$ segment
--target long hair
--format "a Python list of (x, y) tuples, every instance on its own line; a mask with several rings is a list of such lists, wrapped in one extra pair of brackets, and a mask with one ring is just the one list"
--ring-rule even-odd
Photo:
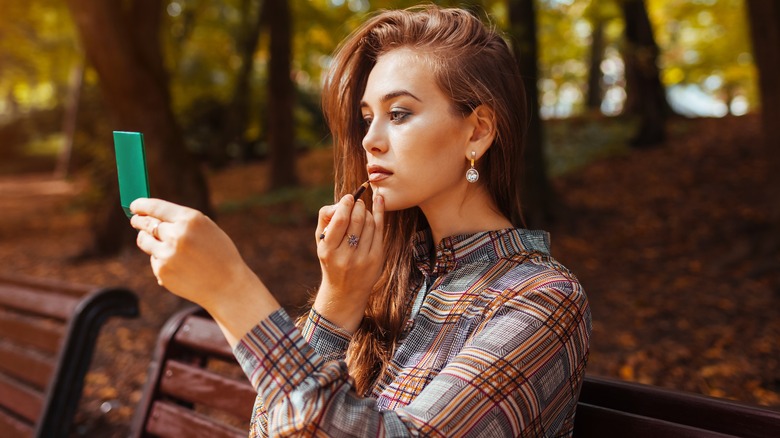
[[(492, 145), (479, 161), (480, 183), (485, 185), (499, 211), (517, 227), (523, 224), (520, 200), (522, 153), (527, 121), (525, 94), (517, 64), (506, 43), (498, 33), (469, 12), (461, 9), (445, 9), (430, 5), (403, 10), (384, 11), (372, 17), (346, 39), (336, 52), (324, 84), (322, 98), (323, 111), (333, 137), (335, 170), (335, 200), (340, 198), (367, 179), (366, 157), (362, 142), (365, 131), (359, 106), (369, 74), (381, 55), (397, 48), (406, 47), (416, 51), (431, 65), (437, 85), (451, 100), (454, 109), (465, 117), (480, 105), (486, 105), (494, 111), (497, 134)], [(420, 208), (386, 213), (385, 245), (385, 267), (370, 296), (362, 323), (354, 335), (347, 352), (347, 362), (359, 394), (368, 393), (389, 362), (403, 328), (414, 286), (420, 285), (421, 274), (414, 266), (411, 244), (414, 233), (428, 226)]]

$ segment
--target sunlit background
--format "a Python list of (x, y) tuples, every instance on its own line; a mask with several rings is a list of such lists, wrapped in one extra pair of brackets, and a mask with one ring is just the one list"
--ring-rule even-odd
[[(780, 407), (780, 324), (778, 256), (756, 255), (773, 223), (769, 213), (777, 198), (769, 194), (772, 162), (761, 145), (758, 80), (744, 0), (644, 0), (659, 57), (640, 53), (627, 42), (623, 0), (536, 0), (537, 14), (539, 112), (543, 133), (535, 144), (543, 148), (546, 168), (558, 219), (543, 224), (552, 234), (553, 254), (584, 281), (594, 312), (594, 334), (588, 372), (722, 397)], [(162, 291), (149, 271), (149, 259), (130, 245), (122, 252), (99, 258), (81, 257), (102, 224), (134, 236), (113, 196), (117, 191), (111, 131), (126, 120), (112, 120), (119, 103), (139, 102), (120, 92), (113, 102), (102, 93), (99, 75), (85, 57), (69, 5), (153, 4), (113, 0), (0, 0), (0, 272), (97, 284), (125, 284), (140, 295), (141, 319), (106, 327), (85, 387), (77, 425), (79, 436), (124, 437), (138, 401), (159, 326), (182, 302)], [(179, 142), (174, 158), (151, 160), (150, 179), (181, 178), (174, 161), (196, 156), (190, 166), (204, 175), (217, 221), (235, 241), (250, 267), (278, 292), (281, 304), (300, 309), (321, 276), (311, 236), (319, 207), (333, 200), (331, 144), (320, 108), (320, 86), (335, 46), (373, 10), (411, 6), (415, 1), (363, 0), (289, 0), (292, 20), (292, 62), (289, 74), (295, 84), (294, 139), (275, 143), (296, 148), (297, 186), (274, 186), (269, 128), (275, 108), (269, 86), (271, 75), (269, 24), (259, 21), (262, 0), (164, 0), (160, 33), (169, 87), (155, 92), (169, 94)], [(664, 87), (654, 88), (667, 102), (642, 102), (648, 107), (671, 107), (654, 131), (668, 131), (654, 144), (641, 148), (631, 142), (640, 125), (636, 89), (626, 77), (636, 71), (635, 55), (647, 60)], [(508, 0), (462, 0), (436, 3), (484, 7), (493, 25), (509, 34)], [(236, 136), (227, 125), (239, 90), (246, 90), (246, 120)], [(130, 82), (143, 75), (119, 77), (115, 64), (100, 71), (104, 82)], [(243, 50), (256, 23), (256, 46)], [(158, 152), (169, 145), (150, 133)]]
[[(749, 44), (742, 0), (647, 0), (647, 7), (661, 54), (658, 65), (670, 105), (679, 115), (718, 117), (747, 114), (756, 106), (755, 72)], [(624, 48), (622, 15), (616, 1), (566, 0), (543, 0), (538, 2), (540, 58), (540, 114), (545, 120), (579, 116), (589, 111), (586, 104), (589, 75), (599, 75), (600, 113), (610, 117), (622, 114), (626, 95), (624, 69), (621, 53)], [(72, 20), (63, 2), (53, 0), (19, 1), (5, 0), (0, 20), (0, 125), (31, 112), (63, 106), (84, 65), (84, 56), (79, 49)], [(234, 0), (212, 1), (172, 1), (166, 6), (167, 20), (163, 29), (175, 111), (185, 124), (205, 104), (227, 100), (240, 58), (236, 52), (233, 35), (242, 22), (241, 2)], [(294, 2), (294, 81), (304, 98), (297, 111), (301, 142), (311, 144), (321, 140), (321, 121), (315, 111), (320, 76), (336, 43), (359, 21), (360, 15), (373, 9), (415, 3), (356, 0), (302, 0)], [(62, 142), (61, 132), (37, 130), (26, 145), (15, 145), (26, 153), (55, 153)], [(254, 63), (253, 81), (260, 83), (265, 79), (267, 54), (261, 44)], [(506, 3), (493, 1), (485, 6), (499, 27), (506, 25)], [(254, 121), (265, 111), (262, 87), (255, 89)], [(87, 65), (84, 75), (85, 86), (94, 86), (98, 78)], [(247, 137), (260, 135), (261, 124), (252, 123)], [(597, 35), (601, 44), (596, 48), (593, 43)], [(592, 63), (595, 54), (600, 61)], [(595, 72), (589, 65), (599, 66)]]

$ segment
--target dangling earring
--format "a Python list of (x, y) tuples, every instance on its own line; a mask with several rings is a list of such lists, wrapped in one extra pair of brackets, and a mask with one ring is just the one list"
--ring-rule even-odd
[(479, 178), (479, 174), (477, 170), (476, 170), (474, 166), (475, 162), (476, 152), (472, 150), (471, 155), (471, 165), (470, 169), (467, 170), (466, 175), (466, 180), (470, 183), (475, 183)]

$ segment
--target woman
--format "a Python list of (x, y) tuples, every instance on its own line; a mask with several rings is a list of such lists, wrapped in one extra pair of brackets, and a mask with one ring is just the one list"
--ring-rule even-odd
[[(321, 208), (315, 237), (323, 278), (311, 310), (297, 328), (261, 282), (245, 265), (227, 236), (200, 213), (159, 200), (141, 199), (132, 204), (139, 247), (150, 255), (157, 280), (169, 290), (204, 307), (218, 322), (258, 394), (252, 424), (252, 435), (383, 436), (570, 436), (588, 352), (591, 313), (578, 279), (550, 256), (547, 233), (522, 229), (519, 189), (522, 145), (525, 129), (524, 93), (516, 64), (504, 40), (466, 11), (433, 7), (380, 13), (354, 32), (337, 51), (323, 90), (323, 107), (334, 138), (337, 204)], [(370, 205), (348, 193), (367, 179), (374, 195)]]

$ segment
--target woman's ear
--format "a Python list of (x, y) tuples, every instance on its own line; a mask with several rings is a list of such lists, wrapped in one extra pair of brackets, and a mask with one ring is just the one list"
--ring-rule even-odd
[(468, 148), (465, 152), (467, 159), (471, 159), (472, 151), (476, 152), (476, 159), (479, 159), (489, 148), (492, 144), (496, 136), (496, 129), (495, 114), (492, 108), (483, 104), (477, 107), (468, 117), (469, 121), (473, 128), (471, 137), (469, 140)]

